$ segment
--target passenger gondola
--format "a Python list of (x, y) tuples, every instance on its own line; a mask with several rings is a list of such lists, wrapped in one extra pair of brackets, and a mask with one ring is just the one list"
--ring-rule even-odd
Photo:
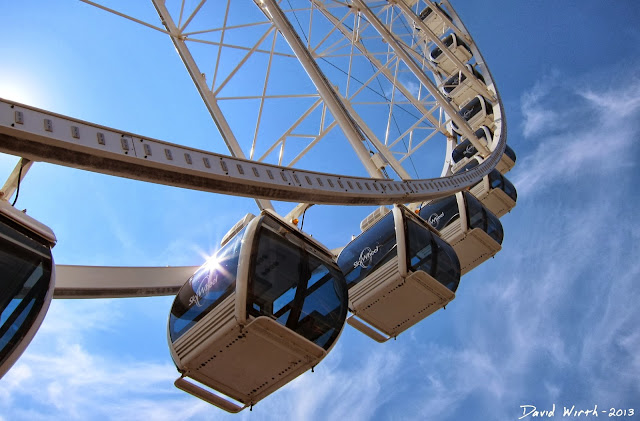
[[(443, 34), (448, 28), (447, 21), (442, 18), (439, 14), (434, 12), (431, 6), (427, 6), (420, 14), (419, 17), (423, 22), (434, 34), (439, 35)], [(441, 14), (445, 16), (451, 22), (451, 17), (443, 7), (439, 4), (435, 4), (435, 6)], [(419, 27), (415, 28), (420, 31)]]
[(496, 166), (496, 168), (500, 173), (505, 174), (511, 170), (515, 165), (516, 159), (516, 155), (514, 151), (507, 144), (504, 153), (499, 162)]
[(381, 343), (396, 336), (444, 306), (454, 299), (460, 276), (460, 263), (452, 247), (440, 238), (438, 234), (423, 220), (403, 206), (397, 205), (390, 211), (386, 210), (378, 215), (384, 215), (375, 222), (368, 224), (368, 228), (342, 250), (337, 261), (345, 276), (349, 292), (349, 306), (353, 314), (346, 322)]
[(469, 190), (486, 208), (499, 218), (509, 212), (515, 207), (517, 199), (517, 192), (513, 184), (496, 169), (494, 169), (479, 182)]
[[(458, 113), (469, 125), (473, 131), (478, 130), (481, 126), (486, 126), (492, 131), (494, 127), (494, 117), (492, 104), (480, 95), (478, 95), (463, 106)], [(456, 124), (452, 122), (453, 131), (459, 134), (462, 134)]]
[[(460, 70), (446, 80), (442, 87), (442, 90), (446, 97), (450, 98), (452, 102), (459, 107), (472, 99), (476, 95), (476, 91), (467, 76)], [(466, 64), (465, 66), (469, 72), (470, 72), (480, 81), (484, 84), (485, 82), (484, 78), (480, 72), (473, 66)]]
[(0, 378), (9, 370), (28, 346), (43, 321), (53, 296), (54, 284), (54, 267), (51, 249), (55, 244), (56, 240), (52, 231), (47, 227), (14, 208), (5, 201), (0, 200)]
[[(346, 319), (348, 299), (344, 277), (327, 249), (268, 211), (263, 211), (258, 217), (248, 218), (234, 230), (236, 234), (226, 241), (214, 258), (201, 267), (180, 290), (173, 303), (168, 324), (168, 336), (172, 356), (181, 376), (175, 383), (177, 387), (230, 412), (237, 412), (254, 404), (317, 364), (325, 357), (337, 340)], [(226, 397), (211, 392), (188, 380), (192, 379), (213, 389)]]
[(463, 191), (447, 197), (430, 202), (420, 209), (419, 215), (433, 227), (438, 230), (442, 238), (452, 245), (460, 261), (461, 274), (465, 274), (500, 251), (503, 238), (503, 230), (499, 219), (488, 210), (469, 192)]
[[(444, 38), (443, 41), (444, 45), (463, 63), (467, 62), (473, 55), (469, 47), (453, 33)], [(452, 74), (457, 68), (455, 63), (447, 57), (439, 47), (434, 47), (430, 53), (430, 60), (437, 65), (438, 69), (447, 76)]]
[[(451, 169), (452, 173), (457, 173), (470, 164), (474, 166), (478, 164), (471, 162), (476, 158), (483, 159), (477, 156), (477, 150), (469, 140), (462, 136), (460, 143), (453, 149), (451, 157), (453, 162)], [(511, 170), (515, 164), (516, 158), (515, 152), (506, 144), (505, 150), (500, 160), (496, 166), (496, 169), (503, 174)], [(481, 126), (474, 134), (479, 141), (489, 147), (492, 142), (493, 134), (487, 126)]]
[[(451, 169), (453, 173), (458, 172), (474, 158), (477, 154), (477, 149), (466, 137), (462, 137), (460, 143), (453, 149), (451, 157), (453, 164)], [(487, 126), (482, 126), (474, 132), (475, 137), (483, 144), (488, 147), (492, 141), (493, 137), (493, 134)]]
[[(493, 169), (490, 173), (483, 177), (480, 182), (471, 187), (469, 190), (488, 210), (498, 217), (502, 217), (509, 212), (515, 207), (517, 199), (517, 193), (515, 188), (512, 183), (497, 170)], [(475, 156), (467, 160), (465, 165), (455, 172), (462, 172), (467, 171), (479, 165), (483, 160), (479, 156)]]

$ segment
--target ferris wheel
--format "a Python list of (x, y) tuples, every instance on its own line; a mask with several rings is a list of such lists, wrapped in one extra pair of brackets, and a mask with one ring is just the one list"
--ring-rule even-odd
[[(516, 206), (516, 189), (503, 175), (515, 165), (515, 153), (508, 147), (504, 109), (490, 71), (468, 31), (448, 1), (415, 0), (369, 1), (360, 0), (152, 1), (161, 25), (88, 0), (81, 1), (168, 36), (192, 79), (230, 154), (224, 155), (130, 133), (0, 99), (0, 151), (22, 157), (0, 195), (0, 242), (3, 270), (12, 275), (0, 299), (1, 317), (0, 377), (14, 364), (38, 329), (52, 298), (77, 298), (176, 295), (169, 319), (169, 347), (180, 376), (175, 382), (178, 387), (229, 412), (251, 406), (320, 362), (334, 346), (346, 322), (379, 343), (395, 337), (454, 299), (460, 277), (500, 251), (503, 234), (499, 218)], [(217, 254), (200, 267), (141, 268), (99, 268), (54, 265), (51, 250), (57, 240), (51, 229), (16, 209), (9, 202), (33, 162), (42, 161), (155, 183), (254, 198), (259, 212), (248, 214), (228, 231)], [(330, 250), (298, 227), (298, 221), (313, 204), (354, 205), (383, 205), (361, 221), (361, 234), (339, 250)], [(275, 211), (272, 200), (298, 203), (282, 216)]]

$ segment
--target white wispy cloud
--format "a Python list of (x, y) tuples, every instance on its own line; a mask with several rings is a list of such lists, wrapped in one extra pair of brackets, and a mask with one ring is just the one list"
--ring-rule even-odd
[(554, 89), (557, 85), (559, 76), (557, 72), (552, 72), (536, 83), (530, 91), (524, 93), (521, 98), (521, 106), (524, 112), (524, 119), (523, 136), (528, 137), (543, 133), (548, 126), (558, 124), (559, 120), (559, 116), (557, 111), (553, 111), (545, 107), (541, 101), (552, 93)]
[[(520, 219), (505, 218), (505, 247), (496, 258), (463, 278), (453, 311), (465, 312), (452, 322), (459, 346), (417, 344), (417, 353), (429, 356), (421, 363), (427, 381), (416, 381), (416, 393), (425, 397), (415, 418), (457, 419), (455, 413), (472, 399), (480, 399), (473, 411), (500, 419), (510, 419), (519, 412), (519, 405), (537, 403), (541, 406), (554, 403), (580, 404), (574, 400), (576, 384), (581, 386), (580, 401), (585, 404), (616, 405), (633, 404), (627, 399), (640, 389), (637, 377), (639, 359), (633, 351), (640, 345), (636, 327), (640, 321), (640, 313), (634, 303), (640, 300), (640, 290), (636, 284), (640, 268), (631, 261), (640, 230), (628, 227), (635, 201), (629, 197), (631, 190), (627, 182), (630, 164), (621, 166), (620, 157), (636, 142), (640, 102), (636, 98), (640, 83), (620, 89), (583, 85), (574, 94), (581, 99), (568, 110), (566, 101), (549, 94), (554, 90), (540, 82), (531, 93), (524, 95), (523, 106), (535, 104), (527, 124), (541, 118), (550, 126), (551, 135), (525, 124), (523, 130), (538, 134), (531, 154), (521, 156), (514, 172), (520, 200), (514, 212)], [(581, 117), (590, 115), (589, 124), (564, 118), (572, 115)], [(528, 114), (532, 108), (525, 107), (522, 113)]]
[[(624, 160), (625, 152), (638, 136), (638, 116), (640, 109), (640, 78), (632, 78), (624, 87), (600, 88), (578, 84), (573, 92), (560, 91), (559, 84), (548, 83), (545, 88), (537, 86), (530, 92), (523, 95), (522, 111), (525, 119), (524, 137), (535, 128), (529, 126), (529, 121), (542, 120), (535, 130), (538, 136), (528, 142), (533, 145), (533, 152), (520, 159), (511, 177), (521, 196), (525, 197), (555, 182), (572, 181), (586, 172), (603, 173), (637, 164), (632, 161)], [(553, 101), (556, 95), (573, 95), (568, 108), (565, 101)], [(543, 118), (540, 113), (550, 114)]]

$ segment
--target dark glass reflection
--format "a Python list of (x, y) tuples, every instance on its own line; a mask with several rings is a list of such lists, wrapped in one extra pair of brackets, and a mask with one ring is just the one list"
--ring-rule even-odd
[(498, 188), (504, 191), (512, 200), (517, 201), (517, 193), (515, 188), (511, 182), (498, 171), (494, 169), (490, 172), (488, 176), (491, 189)]
[(393, 212), (389, 212), (379, 221), (352, 241), (343, 249), (338, 258), (338, 264), (345, 276), (348, 288), (350, 288), (365, 278), (379, 267), (397, 256), (397, 245)]
[[(468, 78), (460, 70), (444, 82), (443, 91), (447, 94), (449, 94), (463, 82)], [(466, 66), (472, 72), (475, 77), (483, 83), (485, 83), (484, 77), (482, 75), (476, 68), (469, 65)]]
[(498, 243), (502, 245), (503, 237), (503, 228), (498, 218), (491, 212), (482, 205), (482, 203), (471, 194), (467, 192), (463, 192), (465, 199), (465, 203), (467, 211), (468, 224), (470, 229), (477, 228), (481, 229), (484, 231)]
[(50, 246), (47, 242), (0, 216), (0, 368), (24, 339), (45, 305), (46, 295), (52, 281), (52, 260)]
[(248, 310), (250, 315), (271, 317), (281, 324), (327, 350), (337, 338), (346, 318), (348, 300), (343, 276), (329, 256), (323, 253), (294, 233), (266, 215), (257, 234), (258, 240), (253, 260), (248, 289)]
[(515, 163), (516, 161), (516, 156), (514, 151), (507, 145), (506, 145), (504, 153), (507, 156)]
[(455, 252), (451, 246), (435, 235), (422, 223), (417, 222), (413, 217), (405, 214), (406, 222), (406, 230), (408, 267), (411, 272), (424, 271), (451, 290), (455, 292), (458, 286), (460, 278), (460, 266), (458, 258)]
[[(465, 106), (461, 108), (458, 114), (462, 117), (467, 121), (471, 120), (475, 116), (483, 111), (483, 103), (485, 108), (486, 114), (488, 116), (493, 114), (493, 109), (492, 105), (481, 96), (476, 96), (475, 98), (468, 102)], [(452, 123), (453, 129), (458, 133), (460, 133), (459, 128), (454, 121)]]
[(171, 341), (175, 341), (187, 331), (234, 291), (242, 242), (245, 233), (246, 227), (217, 252), (214, 258), (198, 269), (195, 273), (180, 290), (177, 295), (172, 307), (169, 322), (169, 330)]
[[(466, 139), (456, 146), (452, 153), (452, 158), (454, 163), (458, 162), (464, 158), (470, 158), (474, 156), (477, 152), (477, 150), (470, 141), (471, 140), (464, 138)], [(475, 137), (479, 140), (485, 144), (489, 144), (487, 142), (493, 138), (493, 134), (490, 129), (486, 126), (482, 126), (474, 132)], [(477, 165), (477, 163), (473, 166)]]
[(427, 222), (434, 228), (439, 231), (459, 219), (460, 213), (457, 201), (456, 195), (452, 195), (447, 197), (433, 201), (420, 209), (419, 216)]
[(481, 99), (478, 97), (476, 97), (473, 99), (462, 108), (460, 109), (459, 114), (468, 122), (472, 117), (481, 112), (482, 112), (483, 108)]

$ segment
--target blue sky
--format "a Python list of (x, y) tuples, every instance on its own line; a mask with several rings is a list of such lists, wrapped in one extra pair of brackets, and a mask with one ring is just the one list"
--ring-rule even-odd
[[(166, 345), (166, 322), (172, 298), (77, 301), (54, 301), (43, 325), (27, 352), (0, 382), (0, 421), (66, 419), (71, 420), (132, 418), (162, 420), (237, 419), (470, 420), (517, 420), (524, 404), (550, 410), (551, 405), (603, 410), (633, 408), (640, 417), (640, 320), (639, 251), (640, 231), (634, 223), (638, 206), (640, 114), (640, 5), (634, 1), (504, 1), (490, 2), (459, 1), (453, 3), (486, 58), (506, 106), (510, 144), (519, 156), (517, 166), (507, 175), (519, 191), (516, 210), (501, 219), (506, 235), (500, 254), (463, 277), (455, 301), (398, 338), (381, 346), (348, 327), (324, 363), (258, 404), (253, 410), (233, 417), (172, 387), (176, 373)], [(226, 150), (168, 38), (74, 1), (56, 5), (31, 1), (3, 5), (0, 20), (0, 96), (75, 117), (161, 139)], [(53, 228), (59, 241), (53, 252), (57, 263), (101, 265), (198, 265), (237, 219), (257, 208), (252, 200), (156, 186), (37, 163), (22, 186), (17, 206)], [(370, 208), (313, 207), (304, 226), (331, 248), (346, 243)], [(7, 177), (17, 158), (0, 154), (0, 175)]]

